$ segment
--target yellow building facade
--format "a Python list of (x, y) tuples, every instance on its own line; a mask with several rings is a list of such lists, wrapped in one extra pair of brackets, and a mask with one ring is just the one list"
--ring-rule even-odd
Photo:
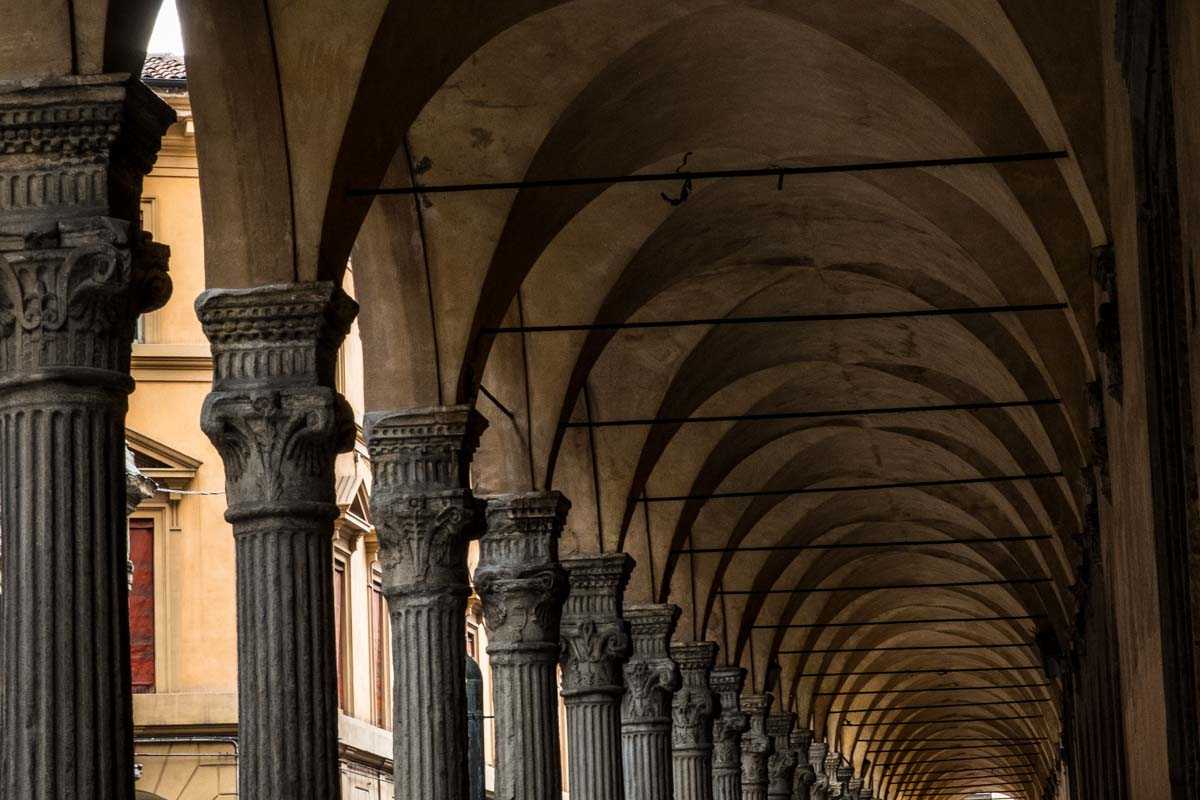
[[(169, 304), (143, 318), (133, 352), (133, 374), (138, 386), (129, 403), (128, 442), (139, 468), (158, 485), (158, 492), (136, 508), (130, 519), (134, 572), (135, 723), (137, 727), (138, 797), (142, 800), (211, 800), (237, 796), (237, 675), (234, 538), (225, 518), (225, 477), (222, 461), (199, 426), (201, 408), (212, 382), (211, 353), (193, 308), (193, 300), (204, 290), (203, 231), (194, 126), (180, 58), (151, 57), (145, 79), (176, 111), (179, 119), (165, 138), (155, 169), (146, 180), (142, 209), (145, 229), (171, 248), (170, 272), (175, 288)], [(391, 658), (386, 604), (380, 589), (378, 546), (369, 518), (370, 472), (361, 433), (363, 409), (362, 344), (356, 325), (342, 349), (339, 388), (353, 406), (361, 431), (355, 451), (340, 457), (337, 470), (338, 501), (342, 510), (333, 541), (339, 672), (342, 796), (348, 800), (391, 800)], [(492, 715), (485, 635), (476, 600), (468, 617), (468, 652), (481, 662), (485, 689), (485, 714)], [(486, 772), (490, 786), (494, 753), (489, 719), (485, 721)], [(352, 270), (345, 288), (353, 295)]]

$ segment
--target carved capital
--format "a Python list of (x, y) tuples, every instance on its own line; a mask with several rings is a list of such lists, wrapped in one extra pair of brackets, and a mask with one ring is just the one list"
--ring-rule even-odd
[(633, 565), (632, 559), (623, 553), (594, 556), (578, 556), (562, 560), (567, 574), (569, 593), (564, 607), (561, 628), (562, 648), (560, 658), (563, 671), (563, 696), (569, 699), (578, 695), (600, 693), (618, 696), (622, 690), (621, 665), (631, 652), (631, 645), (627, 625), (621, 617), (623, 593)]
[(716, 698), (709, 684), (709, 673), (716, 661), (718, 646), (711, 642), (673, 643), (668, 650), (681, 672), (681, 687), (674, 695), (672, 704), (673, 736), (673, 748), (678, 749), (708, 748), (712, 743), (712, 721), (717, 708)]
[(484, 605), (484, 616), (489, 638), (489, 652), (492, 656), (528, 653), (557, 655), (562, 607), (566, 594), (565, 574), (557, 561), (557, 546), (570, 504), (559, 492), (542, 492), (495, 497), (487, 502), (487, 531), (480, 542), (480, 561), (475, 573), (475, 585)]
[(226, 516), (232, 523), (283, 515), (325, 521), (338, 516), (333, 494), (333, 470), (336, 454), (351, 449), (355, 436), (352, 411), (333, 388), (333, 360), (357, 306), (332, 284), (301, 284), (246, 290), (212, 290), (201, 295), (196, 307), (214, 351), (214, 391), (206, 400), (202, 413), (202, 428), (221, 455), (225, 464), (229, 505)]
[(623, 702), (622, 717), (623, 724), (664, 723), (671, 719), (671, 698), (681, 684), (680, 672), (669, 654), (668, 645), (680, 614), (680, 607), (673, 605), (647, 605), (625, 608), (625, 617), (629, 625), (633, 654), (624, 669), (626, 692)]
[(141, 313), (163, 305), (170, 293), (170, 282), (166, 275), (167, 249), (163, 246), (130, 239), (139, 237), (126, 222), (107, 217), (88, 217), (58, 221), (49, 230), (18, 235), (0, 234), (0, 369), (9, 384), (51, 379), (77, 380), (131, 389), (128, 373), (135, 319)]
[(482, 506), (469, 491), (469, 465), (486, 421), (468, 406), (418, 408), (396, 412), (378, 412), (366, 415), (365, 435), (372, 462), (372, 514), (377, 527), (385, 593), (394, 598), (434, 597), (443, 595), (464, 596), (469, 592), (466, 559), (467, 545), (482, 526)]
[(750, 726), (749, 717), (740, 709), (740, 698), (746, 675), (745, 670), (737, 667), (717, 667), (710, 672), (710, 685), (717, 697), (718, 713), (713, 725), (714, 752), (713, 757), (714, 770), (735, 771), (740, 770), (741, 738)]

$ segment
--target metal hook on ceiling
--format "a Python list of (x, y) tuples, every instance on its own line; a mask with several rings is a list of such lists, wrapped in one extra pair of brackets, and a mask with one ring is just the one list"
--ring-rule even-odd
[[(659, 194), (663, 200), (674, 207), (678, 207), (688, 200), (693, 189), (693, 178), (688, 175), (685, 179), (678, 197), (674, 198), (664, 192)], [(684, 156), (682, 162), (676, 169), (676, 173), (680, 173), (687, 165), (693, 151), (688, 151)]]

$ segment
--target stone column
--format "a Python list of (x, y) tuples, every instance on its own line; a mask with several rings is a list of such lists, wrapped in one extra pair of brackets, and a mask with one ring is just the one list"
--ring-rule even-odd
[(853, 767), (846, 764), (839, 763), (835, 773), (841, 798), (851, 798), (851, 783), (854, 773)]
[(334, 389), (337, 351), (358, 309), (352, 300), (331, 283), (268, 285), (256, 289), (206, 291), (197, 301), (197, 311), (213, 350), (214, 385), (202, 411), (202, 428), (220, 454), (225, 465), (228, 506), (225, 519), (232, 524), (236, 544), (240, 796), (260, 800), (333, 800), (339, 793), (338, 727), (330, 538), (338, 511), (334, 491), (335, 456), (354, 447), (355, 429), (351, 408)]
[(719, 647), (713, 642), (690, 642), (670, 645), (670, 654), (678, 666), (682, 677), (681, 688), (675, 693), (672, 704), (672, 739), (674, 792), (676, 800), (712, 800), (712, 761), (713, 743), (712, 736), (713, 718), (716, 711), (716, 700), (709, 683), (709, 674), (715, 663)]
[(568, 575), (569, 594), (564, 609), (561, 629), (562, 647), (563, 694), (567, 716), (570, 793), (573, 800), (623, 800), (623, 775), (621, 749), (620, 702), (623, 693), (622, 664), (631, 652), (628, 627), (622, 618), (623, 594), (634, 562), (626, 554), (569, 557), (561, 562)]
[(749, 719), (741, 709), (741, 693), (744, 686), (746, 671), (738, 667), (718, 667), (710, 673), (710, 686), (717, 695), (718, 714), (714, 722), (713, 783), (713, 800), (742, 800), (742, 760), (741, 742), (742, 736), (749, 728)]
[(560, 649), (560, 617), (567, 590), (564, 572), (558, 563), (557, 545), (570, 503), (557, 491), (502, 496), (487, 501), (487, 531), (481, 541), (479, 565), (475, 574), (476, 588), (483, 602), (493, 676), (496, 742), (496, 797), (505, 800), (561, 800), (562, 784), (559, 741), (557, 668)]
[(767, 716), (766, 732), (772, 739), (774, 751), (768, 760), (767, 770), (768, 774), (768, 788), (767, 795), (770, 800), (791, 800), (794, 775), (798, 759), (791, 746), (790, 736), (795, 725), (795, 713), (775, 713)]
[(143, 175), (149, 171), (173, 112), (139, 82), (114, 83), (114, 76), (90, 76), (6, 88), (0, 95), (0, 525), (4, 535), (4, 587), (0, 627), (0, 798), (64, 798), (83, 793), (92, 800), (128, 800), (134, 780), (129, 648), (124, 425), (129, 391), (131, 346), (137, 315), (162, 305), (170, 294), (166, 248), (148, 242), (137, 220)]
[(770, 693), (755, 695), (747, 695), (742, 698), (742, 709), (749, 719), (749, 730), (742, 738), (742, 796), (744, 800), (766, 800), (768, 787), (767, 761), (772, 749), (772, 741), (766, 730), (767, 716), (773, 698)]
[(669, 656), (668, 645), (680, 613), (679, 607), (674, 605), (647, 605), (626, 608), (625, 615), (630, 627), (633, 654), (625, 666), (626, 693), (622, 704), (622, 737), (626, 800), (673, 800), (671, 733), (671, 698), (681, 683), (680, 672)]
[(469, 800), (486, 800), (486, 768), (484, 748), (484, 726), (485, 720), (483, 675), (478, 663), (468, 656), (465, 663), (467, 692), (468, 750)]
[(798, 758), (793, 780), (793, 800), (810, 800), (812, 786), (816, 779), (816, 773), (808, 759), (809, 750), (813, 737), (812, 731), (803, 729), (792, 732), (789, 745)]
[(465, 800), (469, 795), (465, 630), (466, 603), (470, 592), (467, 565), (467, 544), (483, 525), (479, 505), (469, 489), (469, 466), (486, 422), (468, 406), (422, 408), (367, 414), (365, 435), (373, 467), (372, 512), (378, 533), (384, 592), (388, 602), (394, 666), (394, 789), (396, 800), (425, 800), (432, 797)]
[(829, 800), (831, 793), (831, 783), (826, 765), (826, 758), (828, 750), (827, 744), (822, 742), (815, 742), (810, 745), (809, 752), (809, 763), (814, 773), (814, 781), (810, 791), (810, 800)]

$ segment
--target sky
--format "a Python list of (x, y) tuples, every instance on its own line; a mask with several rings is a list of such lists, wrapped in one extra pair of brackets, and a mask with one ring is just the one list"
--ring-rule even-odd
[(168, 53), (182, 55), (184, 51), (178, 15), (175, 0), (164, 0), (149, 42), (148, 52), (152, 54)]

